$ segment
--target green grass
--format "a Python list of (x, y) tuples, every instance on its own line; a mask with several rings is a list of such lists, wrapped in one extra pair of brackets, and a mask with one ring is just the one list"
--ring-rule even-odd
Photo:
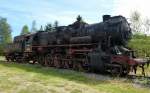
[(99, 79), (101, 80), (95, 79), (95, 76), (94, 76), (88, 77), (87, 76), (85, 73), (77, 72), (69, 70), (55, 69), (54, 68), (42, 67), (38, 65), (24, 64), (11, 63), (7, 63), (3, 61), (4, 59), (5, 58), (1, 57), (0, 64), (0, 93), (150, 93), (150, 88), (144, 87), (139, 87), (134, 85), (130, 80), (119, 78), (112, 78), (108, 76), (104, 76), (107, 78), (105, 79)]

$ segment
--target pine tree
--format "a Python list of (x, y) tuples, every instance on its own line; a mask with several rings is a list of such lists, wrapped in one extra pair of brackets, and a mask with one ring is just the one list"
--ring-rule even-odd
[(58, 21), (56, 21), (55, 20), (54, 25), (55, 28), (58, 27)]
[(55, 21), (53, 27), (53, 31), (56, 31), (58, 26), (58, 21)]
[(5, 18), (0, 17), (0, 43), (2, 44), (6, 44), (12, 42), (12, 40), (11, 31), (12, 31), (10, 26), (7, 22), (7, 19)]
[(43, 31), (43, 26), (41, 24), (40, 31)]
[(7, 44), (12, 42), (12, 38), (11, 33), (12, 31), (10, 26), (7, 22), (7, 19), (5, 18), (0, 17), (0, 55), (2, 55), (4, 51), (4, 49)]
[(33, 20), (31, 29), (31, 33), (33, 33), (37, 31), (36, 25), (36, 21), (34, 20)]
[(50, 23), (45, 26), (45, 31), (49, 31), (49, 32), (53, 31), (53, 28), (51, 24)]
[(30, 33), (27, 25), (24, 25), (22, 29), (21, 34), (22, 35)]

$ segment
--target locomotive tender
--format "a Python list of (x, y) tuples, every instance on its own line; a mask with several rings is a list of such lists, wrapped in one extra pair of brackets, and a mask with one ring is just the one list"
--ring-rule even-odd
[(66, 26), (60, 26), (55, 28), (55, 31), (39, 31), (35, 33), (17, 36), (14, 39), (13, 43), (7, 45), (5, 53), (7, 61), (26, 62), (38, 63), (45, 66), (60, 68), (72, 69), (80, 71), (95, 71), (103, 73), (108, 72), (114, 74), (122, 75), (126, 75), (132, 70), (136, 71), (138, 65), (142, 68), (142, 72), (144, 75), (144, 65), (149, 62), (145, 60), (140, 60), (140, 61), (136, 58), (135, 57), (133, 51), (126, 47), (128, 40), (130, 40), (132, 36), (131, 30), (130, 26), (125, 17), (121, 16), (115, 16), (111, 17), (110, 15), (104, 15), (103, 18), (103, 22), (98, 23), (94, 24), (90, 24), (90, 25), (84, 22), (80, 16), (78, 16), (77, 21), (70, 25)]

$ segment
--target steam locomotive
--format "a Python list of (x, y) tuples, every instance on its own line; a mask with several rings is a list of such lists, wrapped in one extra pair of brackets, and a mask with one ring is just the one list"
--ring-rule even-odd
[(12, 44), (8, 44), (5, 51), (5, 55), (7, 60), (10, 61), (19, 62), (38, 63), (44, 66), (48, 66), (52, 67), (61, 68), (72, 69), (80, 71), (94, 71), (104, 73), (108, 72), (108, 73), (120, 75), (127, 75), (132, 69), (136, 74), (136, 70), (138, 66), (142, 68), (142, 72), (144, 75), (144, 65), (149, 62), (145, 60), (140, 60), (140, 61), (134, 56), (134, 52), (128, 48), (127, 47), (127, 42), (131, 39), (132, 35), (130, 26), (125, 17), (118, 15), (120, 16), (115, 16), (111, 17), (110, 15), (104, 15), (103, 18), (103, 22), (98, 23), (94, 24), (88, 24), (84, 22), (80, 16), (77, 17), (77, 21), (67, 26), (61, 26), (55, 27), (55, 31), (39, 31), (35, 33), (23, 35), (16, 36)]

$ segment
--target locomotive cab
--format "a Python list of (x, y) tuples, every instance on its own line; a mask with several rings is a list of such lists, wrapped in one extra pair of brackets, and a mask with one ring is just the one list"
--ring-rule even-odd
[(27, 37), (25, 41), (25, 52), (31, 52), (32, 51), (31, 47), (31, 43), (29, 39), (29, 37)]

